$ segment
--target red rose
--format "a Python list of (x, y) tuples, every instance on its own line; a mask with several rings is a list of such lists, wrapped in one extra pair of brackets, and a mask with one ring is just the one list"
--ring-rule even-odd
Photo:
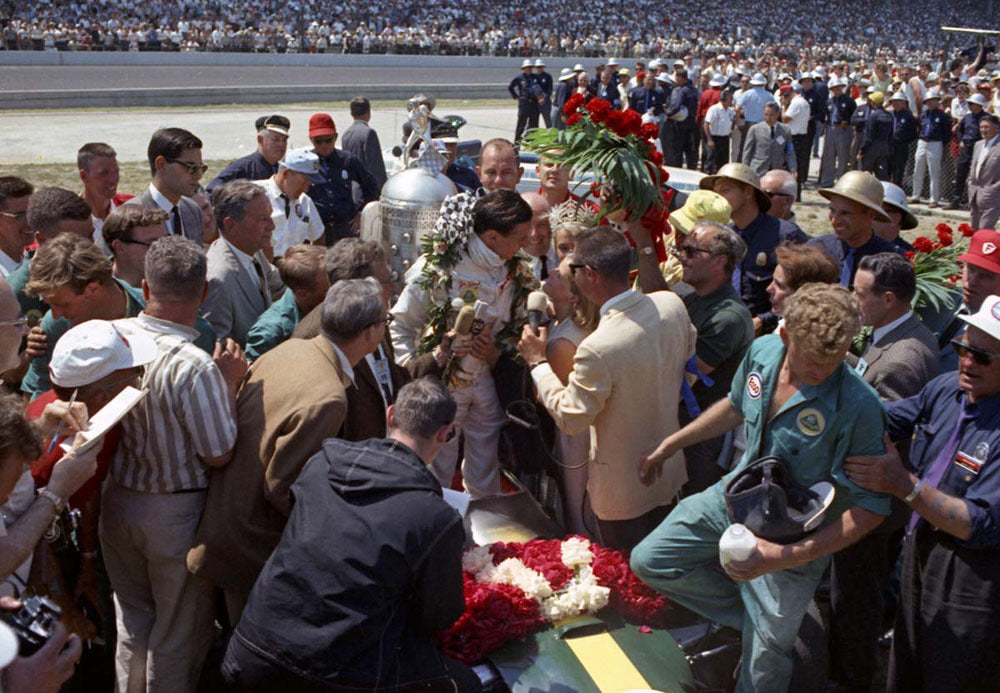
[(643, 125), (641, 116), (636, 112), (632, 110), (620, 111), (622, 112), (622, 120), (625, 131), (627, 135), (634, 135), (638, 136)]
[(943, 232), (950, 234), (953, 234), (953, 229), (947, 223), (941, 222), (935, 226), (935, 231), (939, 233), (939, 234)]
[[(947, 247), (952, 245), (953, 239), (952, 234), (948, 231), (939, 228), (937, 231), (937, 236), (941, 247)], [(939, 224), (939, 227), (945, 225), (943, 224)]]
[(564, 115), (568, 116), (576, 111), (583, 103), (584, 99), (582, 95), (578, 94), (575, 94), (569, 98), (564, 105), (563, 110)]
[(639, 133), (640, 137), (648, 140), (657, 138), (659, 134), (659, 126), (655, 123), (646, 123), (641, 125)]
[(912, 261), (915, 255), (915, 251), (907, 251), (906, 250), (905, 255), (907, 259)]
[(934, 249), (934, 245), (932, 241), (925, 237), (922, 236), (917, 238), (913, 242), (913, 246), (916, 251), (922, 253), (929, 253)]
[(658, 167), (663, 164), (663, 154), (654, 147), (648, 152), (646, 156), (647, 160), (651, 162), (654, 166)]
[(622, 111), (610, 111), (607, 116), (605, 123), (615, 134), (621, 137), (626, 137), (628, 134), (627, 127), (624, 120)]
[(572, 127), (582, 118), (582, 114), (578, 112), (572, 112), (566, 117), (566, 121), (567, 126)]
[(590, 119), (595, 123), (603, 123), (608, 117), (611, 112), (611, 103), (605, 100), (599, 99), (592, 99), (585, 107), (590, 115)]
[(970, 224), (966, 223), (959, 224), (958, 230), (964, 237), (968, 238), (974, 235), (975, 230)]

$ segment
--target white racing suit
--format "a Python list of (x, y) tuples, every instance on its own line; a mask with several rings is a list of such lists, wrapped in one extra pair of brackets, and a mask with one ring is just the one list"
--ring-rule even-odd
[[(461, 377), (453, 378), (449, 386), (458, 406), (455, 424), (464, 434), (465, 443), (462, 470), (466, 490), (474, 499), (500, 493), (498, 449), (499, 437), (506, 415), (499, 402), (489, 364), (470, 355), (462, 359)], [(455, 297), (470, 305), (480, 300), (491, 307), (491, 321), (483, 327), (495, 336), (504, 327), (510, 316), (516, 280), (509, 277), (506, 263), (482, 242), (476, 234), (470, 232), (467, 251), (463, 251), (456, 265), (450, 270), (452, 284), (446, 300), (450, 304)], [(394, 317), (390, 332), (397, 361), (402, 367), (416, 355), (417, 346), (428, 325), (428, 309), (431, 298), (417, 283), (420, 279), (425, 260), (422, 256), (406, 274), (406, 285), (391, 312)], [(458, 455), (458, 436), (444, 446), (430, 468), (443, 487), (449, 487), (453, 478)]]

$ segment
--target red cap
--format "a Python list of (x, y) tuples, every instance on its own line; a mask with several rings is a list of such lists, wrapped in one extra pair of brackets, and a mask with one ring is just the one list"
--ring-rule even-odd
[(968, 251), (957, 258), (959, 260), (1000, 275), (1000, 233), (990, 229), (980, 229), (971, 237)]
[(311, 138), (317, 136), (332, 135), (336, 134), (336, 130), (334, 122), (330, 115), (322, 113), (316, 113), (311, 116), (309, 120), (309, 129), (308, 136)]
[(792, 85), (781, 85), (779, 89), (779, 92), (783, 94), (786, 93), (792, 89)]

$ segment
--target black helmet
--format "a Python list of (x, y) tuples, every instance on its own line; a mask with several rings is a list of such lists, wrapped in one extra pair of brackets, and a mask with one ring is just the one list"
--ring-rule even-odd
[(832, 502), (834, 494), (833, 486), (825, 481), (807, 489), (794, 481), (785, 462), (778, 457), (768, 456), (754, 461), (739, 473), (727, 484), (724, 494), (725, 501), (733, 522), (745, 525), (754, 535), (776, 543), (787, 544), (800, 539), (819, 525), (826, 510)]

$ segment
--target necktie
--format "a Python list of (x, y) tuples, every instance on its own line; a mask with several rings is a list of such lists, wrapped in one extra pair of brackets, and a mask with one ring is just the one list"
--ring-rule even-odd
[(539, 258), (541, 264), (540, 275), (540, 279), (543, 281), (548, 278), (547, 259), (547, 255), (543, 255)]
[(286, 195), (282, 194), (280, 196), (284, 201), (284, 213), (287, 221), (290, 217), (290, 200)]
[(849, 288), (854, 266), (855, 252), (855, 248), (849, 247), (843, 261), (840, 279), (840, 285), (846, 288)]
[(774, 140), (775, 132), (775, 131), (773, 124), (770, 128), (770, 133), (772, 141)]
[[(966, 424), (978, 415), (978, 409), (975, 404), (970, 404), (963, 393), (961, 406), (957, 423), (951, 435), (924, 475), (923, 480), (926, 485), (937, 488), (942, 480), (957, 451), (962, 432)], [(922, 518), (918, 513), (914, 512), (909, 521), (907, 532), (912, 533), (918, 526)]]
[(183, 230), (180, 216), (179, 207), (180, 206), (174, 205), (171, 210), (171, 223), (173, 235), (182, 235)]
[(261, 294), (264, 299), (266, 305), (270, 305), (271, 301), (269, 288), (265, 276), (264, 272), (257, 258), (254, 258), (252, 262), (253, 265), (259, 280), (259, 285)]

